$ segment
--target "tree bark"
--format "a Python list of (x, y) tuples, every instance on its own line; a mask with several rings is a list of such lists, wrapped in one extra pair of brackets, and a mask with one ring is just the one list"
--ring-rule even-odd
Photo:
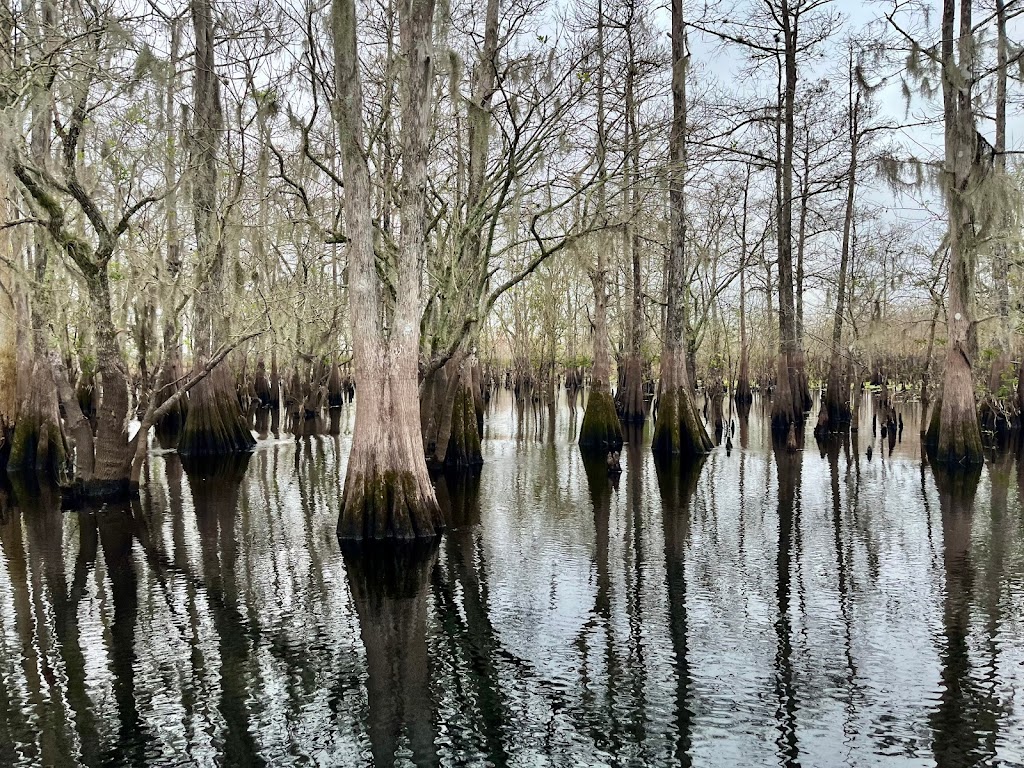
[(797, 334), (793, 276), (792, 221), (794, 131), (795, 100), (797, 83), (797, 32), (789, 0), (779, 2), (779, 17), (785, 49), (783, 66), (784, 86), (781, 94), (779, 126), (781, 155), (777, 175), (778, 183), (777, 218), (779, 286), (779, 319), (780, 341), (777, 384), (772, 403), (772, 429), (777, 435), (788, 434), (790, 424), (802, 424), (804, 416), (803, 368), (804, 361)]
[[(218, 339), (226, 340), (229, 332), (226, 301), (229, 288), (225, 267), (224, 241), (217, 212), (218, 154), (224, 123), (215, 53), (215, 32), (212, 0), (192, 0), (190, 5), (196, 42), (194, 83), (195, 118), (192, 142), (195, 168), (192, 189), (198, 261), (201, 266), (208, 268), (208, 278), (199, 284), (195, 300), (195, 349), (194, 370), (200, 371), (213, 354)], [(196, 388), (190, 401), (177, 451), (184, 456), (218, 455), (250, 451), (256, 444), (241, 409), (230, 372), (224, 367), (202, 381)]]
[(740, 357), (734, 396), (734, 400), (738, 406), (749, 405), (752, 401), (752, 397), (749, 380), (749, 350), (746, 320), (746, 276), (748, 255), (747, 250), (748, 202), (751, 170), (748, 162), (746, 170), (746, 177), (744, 185), (741, 230), (741, 237), (740, 294), (739, 318), (740, 332)]
[[(21, 244), (15, 226), (0, 232), (0, 467), (5, 468), (13, 440), (18, 414), (18, 396), (17, 383), (18, 362), (17, 357), (18, 339), (17, 296), (12, 265), (17, 263)], [(9, 189), (4, 178), (0, 176), (0, 216), (6, 222), (16, 218)]]
[(639, 190), (640, 178), (639, 158), (640, 144), (637, 113), (639, 108), (635, 96), (635, 83), (637, 76), (635, 47), (632, 32), (627, 27), (626, 32), (628, 53), (625, 78), (624, 105), (626, 114), (624, 143), (626, 158), (624, 165), (625, 193), (628, 219), (624, 232), (624, 240), (631, 270), (631, 302), (628, 327), (628, 341), (621, 387), (617, 395), (617, 410), (620, 417), (628, 424), (642, 424), (646, 417), (643, 394), (642, 349), (643, 337), (643, 288), (640, 256), (641, 244), (638, 221), (640, 204)]
[[(849, 114), (850, 160), (848, 171), (848, 180), (836, 304), (834, 312), (830, 359), (827, 385), (814, 435), (821, 437), (830, 432), (840, 432), (849, 429), (851, 418), (849, 399), (849, 383), (844, 374), (846, 367), (842, 357), (843, 320), (845, 309), (847, 276), (849, 267), (852, 224), (854, 215), (856, 176), (860, 136), (858, 119), (861, 95), (858, 87), (856, 95), (851, 92)], [(850, 90), (854, 89), (852, 53), (850, 71)]]
[(74, 479), (84, 483), (91, 481), (93, 475), (95, 459), (94, 437), (91, 425), (81, 409), (68, 376), (67, 370), (56, 353), (52, 351), (49, 353), (51, 372), (56, 385), (59, 401), (65, 410), (65, 426), (72, 439), (75, 458)]
[[(579, 433), (578, 444), (585, 451), (607, 451), (621, 448), (623, 441), (622, 430), (615, 409), (610, 390), (610, 343), (607, 320), (607, 276), (608, 272), (607, 239), (603, 232), (596, 236), (596, 267), (591, 274), (594, 296), (593, 337), (593, 363), (591, 373), (591, 387)], [(606, 223), (607, 215), (606, 190), (607, 175), (606, 170), (605, 67), (604, 13), (602, 0), (598, 0), (597, 9), (598, 64), (597, 75), (597, 156), (599, 180), (597, 193), (598, 217), (601, 224)]]
[[(163, 202), (166, 237), (166, 255), (163, 270), (165, 278), (161, 291), (161, 303), (165, 309), (171, 306), (175, 297), (174, 285), (180, 272), (181, 262), (181, 239), (178, 221), (177, 168), (177, 153), (178, 131), (175, 116), (176, 105), (177, 65), (181, 35), (181, 20), (175, 18), (170, 21), (169, 39), (170, 47), (168, 59), (169, 69), (164, 86), (162, 120), (165, 145), (163, 164), (164, 181), (167, 192)], [(174, 363), (169, 366), (161, 366), (166, 375), (162, 381), (158, 374), (154, 381), (157, 408), (173, 394), (176, 388), (172, 384), (182, 376), (180, 338), (176, 322), (168, 318), (164, 323), (163, 334), (164, 355), (173, 357)], [(155, 425), (158, 438), (166, 445), (176, 446), (187, 415), (187, 400), (179, 399), (177, 407), (172, 409)]]
[(95, 332), (97, 369), (102, 389), (97, 415), (95, 441), (95, 462), (92, 480), (86, 481), (86, 495), (95, 498), (127, 496), (131, 462), (134, 451), (128, 440), (128, 418), (130, 403), (127, 373), (117, 341), (117, 332), (113, 323), (109, 285), (106, 271), (102, 270), (86, 278), (87, 287)]
[(402, 105), (403, 193), (401, 203), (401, 232), (396, 262), (396, 297), (388, 334), (382, 324), (382, 292), (374, 255), (369, 171), (363, 146), (362, 94), (357, 47), (355, 0), (332, 0), (332, 25), (336, 79), (338, 136), (346, 188), (344, 210), (347, 236), (351, 331), (357, 395), (354, 431), (338, 525), (339, 538), (364, 539), (435, 537), (444, 524), (424, 460), (418, 408), (418, 367), (420, 316), (420, 279), (424, 258), (424, 203), (426, 195), (426, 159), (431, 110), (433, 0), (413, 0), (400, 6), (400, 34), (402, 53)]
[[(989, 375), (988, 392), (982, 407), (982, 417), (986, 428), (1004, 434), (1017, 421), (1019, 410), (1015, 394), (1011, 396), (1007, 373), (1009, 369), (1012, 349), (1012, 329), (1010, 315), (1009, 279), (1011, 267), (1007, 240), (1012, 237), (1010, 216), (1005, 211), (1001, 217), (992, 256), (992, 277), (994, 284), (998, 324), (995, 340), (996, 355), (993, 359)], [(1006, 29), (1007, 18), (1004, 0), (995, 0), (997, 35), (997, 60), (994, 114), (995, 120), (994, 171), (1001, 176), (1006, 173), (1006, 119), (1008, 44)]]
[[(0, 231), (0, 468), (12, 474), (33, 474), (49, 482), (63, 482), (67, 448), (58, 411), (56, 392), (45, 355), (45, 339), (40, 309), (47, 296), (45, 279), (47, 267), (45, 233), (22, 226), (12, 226)], [(0, 222), (16, 221), (19, 217), (15, 202), (15, 187), (5, 172), (0, 178)], [(32, 152), (39, 153), (41, 144), (49, 137), (46, 119), (33, 115)], [(26, 262), (34, 272), (35, 284), (31, 294), (15, 266)], [(0, 63), (0, 78), (13, 62), (13, 51), (6, 50), (10, 41), (5, 34)], [(9, 109), (6, 115), (0, 115), (0, 131), (14, 131), (14, 111)], [(29, 22), (33, 31), (39, 30), (33, 17)]]
[(652, 447), (656, 454), (693, 456), (708, 453), (713, 445), (695, 407), (686, 363), (684, 302), (686, 294), (685, 273), (685, 174), (687, 162), (686, 141), (687, 124), (686, 77), (688, 54), (686, 50), (683, 0), (672, 0), (672, 17), (671, 26), (673, 70), (672, 75), (673, 114), (670, 137), (669, 159), (670, 179), (670, 244), (666, 280), (666, 324), (661, 362), (661, 381), (659, 403)]
[[(945, 179), (950, 251), (947, 286), (948, 341), (942, 395), (928, 440), (936, 461), (943, 463), (974, 464), (984, 461), (973, 383), (973, 361), (976, 348), (976, 329), (973, 314), (973, 286), (978, 245), (975, 235), (976, 221), (969, 197), (973, 188), (983, 180), (984, 168), (979, 163), (970, 74), (973, 70), (973, 36), (971, 30), (972, 0), (961, 0), (959, 41), (955, 36), (956, 0), (944, 0), (943, 6), (941, 51), (944, 118)], [(954, 55), (955, 43), (959, 56)]]

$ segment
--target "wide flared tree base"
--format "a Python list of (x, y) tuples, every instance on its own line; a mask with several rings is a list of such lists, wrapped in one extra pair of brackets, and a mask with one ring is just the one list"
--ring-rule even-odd
[(11, 474), (33, 474), (52, 481), (56, 481), (63, 477), (66, 459), (66, 451), (59, 427), (48, 420), (42, 421), (29, 417), (22, 417), (18, 422), (14, 430), (6, 465), (7, 472)]
[(643, 395), (643, 383), (641, 363), (639, 357), (631, 356), (627, 361), (621, 389), (616, 400), (617, 414), (625, 423), (642, 424), (646, 419), (646, 407)]
[(699, 418), (689, 392), (680, 387), (662, 393), (659, 402), (652, 447), (655, 454), (665, 456), (679, 455), (684, 456), (697, 456), (709, 453), (713, 449), (713, 444), (703, 424)]
[(802, 356), (795, 352), (780, 352), (778, 360), (777, 385), (772, 395), (771, 412), (771, 427), (774, 435), (784, 437), (788, 434), (791, 424), (803, 425), (805, 412), (809, 407), (804, 394), (806, 382), (802, 372)]
[[(174, 447), (178, 444), (187, 419), (188, 398), (182, 398), (160, 419), (154, 425), (155, 433), (161, 445), (168, 447)], [(175, 393), (169, 387), (164, 397), (157, 396), (157, 401), (154, 405), (158, 408)], [(170, 382), (162, 379), (158, 382), (158, 388), (162, 388)]]
[(181, 408), (173, 410), (157, 423), (154, 427), (156, 436), (161, 446), (167, 448), (176, 447), (179, 443), (186, 419), (184, 411)]
[(814, 432), (815, 437), (823, 438), (833, 433), (841, 433), (850, 431), (852, 414), (848, 403), (829, 401), (826, 394), (826, 399), (822, 406)]
[(444, 520), (435, 496), (425, 493), (413, 472), (385, 471), (369, 470), (365, 472), (350, 472), (347, 478), (337, 532), (341, 540), (410, 540), (437, 536), (444, 530)]
[(127, 501), (138, 495), (139, 489), (137, 485), (133, 486), (128, 479), (105, 480), (97, 479), (92, 479), (87, 481), (77, 480), (69, 486), (61, 488), (62, 504), (65, 508), (76, 508), (84, 506)]
[(451, 431), (445, 456), (444, 466), (450, 468), (465, 468), (483, 465), (483, 460), (480, 435), (477, 428), (477, 420), (473, 394), (468, 388), (461, 386), (454, 399)]
[(925, 438), (925, 448), (930, 461), (942, 465), (980, 465), (985, 461), (977, 412), (973, 408), (968, 412), (944, 412), (942, 400), (937, 400), (933, 406), (932, 417)]
[(724, 391), (720, 386), (716, 390), (708, 394), (710, 409), (710, 422), (714, 431), (716, 442), (721, 440), (725, 426), (724, 410), (723, 403), (725, 395)]
[(255, 447), (255, 441), (243, 415), (236, 396), (226, 367), (218, 366), (209, 376), (197, 385), (192, 391), (184, 427), (178, 443), (178, 453), (184, 456), (208, 456), (247, 452)]
[(580, 448), (587, 451), (598, 451), (605, 452), (621, 449), (623, 442), (622, 429), (615, 408), (614, 402), (610, 394), (600, 391), (592, 391), (588, 400), (580, 430), (578, 441)]

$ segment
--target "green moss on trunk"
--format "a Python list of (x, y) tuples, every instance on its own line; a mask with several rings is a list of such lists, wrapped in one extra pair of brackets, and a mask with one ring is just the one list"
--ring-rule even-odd
[(590, 393), (580, 430), (578, 442), (581, 450), (605, 452), (620, 449), (623, 443), (622, 430), (611, 395), (606, 392), (595, 390)]
[(698, 414), (690, 393), (682, 386), (663, 392), (659, 400), (657, 417), (652, 445), (652, 450), (658, 455), (668, 456), (672, 455), (695, 456), (707, 454), (713, 449), (713, 444)]
[(382, 540), (386, 539), (407, 540), (436, 537), (444, 528), (444, 521), (437, 500), (419, 492), (417, 480), (412, 472), (382, 471), (372, 470), (367, 472), (349, 475), (346, 480), (342, 508), (337, 530), (339, 538), (345, 540)]
[(58, 426), (47, 420), (41, 421), (36, 414), (24, 414), (18, 421), (11, 437), (10, 451), (7, 463), (8, 474), (34, 474), (49, 481), (58, 481), (64, 474), (67, 457), (63, 437)]
[(481, 465), (483, 461), (480, 436), (477, 430), (477, 420), (473, 394), (469, 388), (460, 385), (453, 405), (452, 426), (444, 462), (445, 467), (467, 467)]
[(957, 466), (979, 465), (984, 463), (984, 454), (977, 412), (963, 413), (950, 412), (949, 408), (944, 406), (944, 398), (940, 397), (935, 402), (925, 439), (925, 446), (930, 461), (935, 464)]

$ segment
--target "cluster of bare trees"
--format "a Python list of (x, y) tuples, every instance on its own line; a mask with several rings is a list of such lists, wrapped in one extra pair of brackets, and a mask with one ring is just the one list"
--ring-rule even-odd
[[(705, 386), (711, 432), (722, 432), (726, 394), (748, 408), (753, 387), (772, 393), (772, 426), (779, 435), (802, 434), (812, 381), (826, 383), (816, 433), (849, 429), (858, 382), (919, 381), (927, 403), (934, 351), (945, 343), (946, 359), (928, 438), (942, 460), (973, 462), (982, 456), (977, 397), (989, 426), (1006, 429), (1020, 421), (1013, 360), (1018, 183), (1007, 150), (1007, 109), (1020, 58), (1007, 30), (1020, 12), (1013, 1), (943, 0), (938, 24), (924, 0), (907, 0), (877, 19), (845, 19), (830, 0), (672, 4), (669, 22), (637, 0), (584, 0), (567, 7), (528, 0), (284, 3), (195, 0), (183, 4), (6, 0), (0, 9), (0, 452), (8, 470), (40, 474), (91, 496), (122, 494), (138, 481), (152, 430), (187, 457), (251, 451), (254, 418), (287, 402), (299, 415), (337, 406), (356, 388), (356, 423), (338, 532), (352, 538), (431, 536), (442, 523), (427, 467), (480, 464), (486, 361), (511, 366), (522, 389), (553, 403), (561, 375), (573, 398), (590, 382), (579, 442), (584, 449), (617, 450), (626, 424), (643, 423), (656, 402), (654, 450), (667, 454), (704, 454), (714, 445), (696, 405), (698, 380)], [(911, 151), (903, 140), (911, 129), (933, 136), (935, 152)], [(891, 215), (892, 200), (923, 212), (909, 222)], [(993, 363), (984, 375), (976, 370), (982, 341)], [(979, 303), (990, 303), (995, 321), (979, 327)], [(906, 109), (883, 109), (899, 91)]]

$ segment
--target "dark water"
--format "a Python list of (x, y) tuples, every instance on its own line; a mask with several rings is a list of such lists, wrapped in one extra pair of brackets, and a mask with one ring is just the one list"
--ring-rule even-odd
[(478, 477), (438, 478), (438, 493), (453, 523), (439, 546), (393, 554), (343, 555), (334, 534), (348, 439), (265, 440), (245, 462), (184, 468), (175, 454), (154, 455), (140, 502), (95, 513), (59, 511), (57, 500), (11, 488), (0, 493), (0, 765), (506, 765), (911, 766), (1024, 765), (1024, 461), (1011, 453), (998, 455), (978, 474), (952, 478), (921, 463), (915, 406), (901, 406), (907, 428), (895, 445), (872, 436), (867, 408), (858, 439), (790, 454), (771, 450), (760, 404), (738, 425), (731, 454), (719, 447), (701, 466), (657, 465), (645, 444), (625, 448), (622, 478), (612, 484), (602, 462), (586, 465), (570, 440), (577, 422), (567, 410), (520, 414), (505, 394), (488, 417), (485, 466)]

